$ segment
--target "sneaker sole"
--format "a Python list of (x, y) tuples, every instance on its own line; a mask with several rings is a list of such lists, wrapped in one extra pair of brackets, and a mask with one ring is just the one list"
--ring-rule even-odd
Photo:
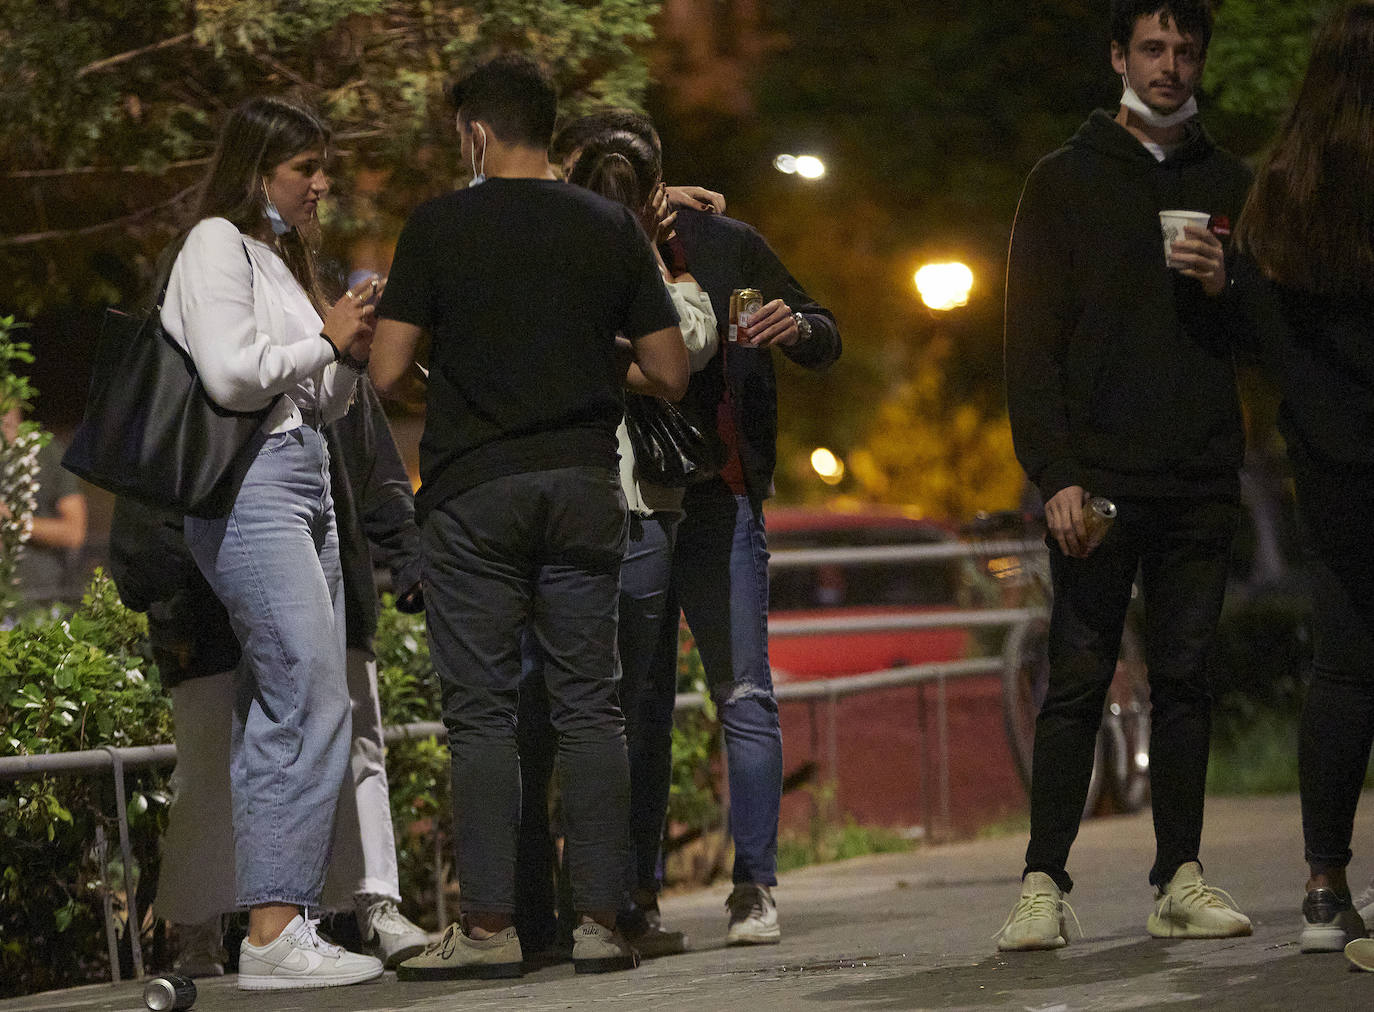
[(640, 962), (636, 953), (627, 956), (619, 955), (612, 957), (589, 958), (579, 959), (574, 956), (572, 960), (577, 974), (603, 973), (635, 969)]
[(238, 989), (246, 991), (319, 989), (363, 983), (380, 978), (385, 971), (380, 968), (357, 971), (353, 974), (333, 976), (316, 976), (310, 975), (290, 976), (238, 975)]
[(1057, 936), (1051, 940), (1035, 939), (1016, 942), (1004, 942), (999, 940), (997, 947), (998, 951), (1003, 952), (1048, 951), (1065, 947), (1069, 944), (1064, 936)]
[(779, 944), (781, 939), (780, 929), (769, 933), (757, 933), (733, 935), (727, 935), (726, 946), (746, 946)]
[(1152, 937), (1164, 939), (1172, 938), (1181, 939), (1216, 939), (1251, 936), (1253, 929), (1251, 924), (1235, 925), (1225, 928), (1205, 929), (1189, 924), (1178, 924), (1160, 919), (1152, 914), (1147, 923), (1147, 931)]
[(1311, 924), (1305, 922), (1300, 938), (1300, 951), (1305, 953), (1314, 952), (1334, 952), (1343, 951), (1347, 943), (1358, 938), (1364, 937), (1362, 921), (1357, 928), (1353, 911), (1344, 911), (1329, 923)]
[(403, 961), (419, 955), (427, 948), (428, 942), (423, 941), (416, 944), (405, 946), (397, 950), (388, 956), (383, 957), (380, 952), (372, 952), (375, 957), (383, 959), (385, 970), (396, 970)]
[(398, 982), (505, 979), (523, 977), (523, 963), (480, 963), (455, 966), (417, 967), (398, 966), (396, 971)]

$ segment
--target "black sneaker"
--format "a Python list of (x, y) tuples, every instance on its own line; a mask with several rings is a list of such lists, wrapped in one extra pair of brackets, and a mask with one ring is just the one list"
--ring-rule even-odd
[(1366, 937), (1366, 927), (1359, 913), (1355, 910), (1349, 893), (1339, 893), (1332, 889), (1323, 887), (1308, 891), (1302, 906), (1304, 924), (1300, 940), (1300, 951), (1305, 952), (1341, 952), (1349, 941)]

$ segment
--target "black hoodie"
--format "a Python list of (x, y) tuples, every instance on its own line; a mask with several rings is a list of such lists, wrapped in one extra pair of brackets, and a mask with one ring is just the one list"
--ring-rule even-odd
[(1251, 177), (1244, 163), (1218, 148), (1194, 121), (1184, 142), (1161, 162), (1107, 113), (1098, 109), (1065, 146), (1041, 160), (1027, 180), (1018, 209), (1010, 248), (1007, 284), (1005, 352), (1009, 412), (1017, 457), (1046, 500), (1072, 484), (1102, 495), (1165, 497), (1238, 494), (1237, 471), (1245, 448), (1225, 316), (1230, 311), (1228, 295), (1209, 300), (1198, 282), (1166, 267), (1158, 213), (1166, 208), (1200, 211), (1237, 220)]

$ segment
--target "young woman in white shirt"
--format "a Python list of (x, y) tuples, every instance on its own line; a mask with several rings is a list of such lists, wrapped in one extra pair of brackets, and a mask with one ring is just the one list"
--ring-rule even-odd
[(239, 985), (243, 989), (321, 988), (373, 979), (383, 972), (378, 959), (347, 952), (320, 939), (308, 911), (318, 903), (328, 861), (335, 808), (349, 759), (351, 719), (346, 679), (343, 591), (323, 426), (345, 414), (372, 337), (373, 310), (363, 292), (351, 291), (331, 307), (321, 295), (306, 234), (329, 184), (324, 172), (330, 131), (309, 111), (280, 99), (258, 98), (231, 113), (204, 183), (197, 216), (173, 263), (161, 312), (164, 329), (188, 351), (211, 399), (229, 410), (255, 410), (273, 404), (258, 434), (259, 449), (228, 516), (216, 519), (185, 518), (185, 541), (208, 582), (227, 609), (244, 654), (237, 676), (230, 759), (238, 904), (249, 909), (249, 932), (241, 947)]

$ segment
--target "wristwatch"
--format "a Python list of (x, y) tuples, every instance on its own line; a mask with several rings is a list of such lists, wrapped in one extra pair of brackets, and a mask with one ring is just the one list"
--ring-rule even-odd
[(806, 316), (799, 312), (793, 312), (793, 318), (799, 334), (798, 341), (806, 341), (812, 336), (812, 326)]

